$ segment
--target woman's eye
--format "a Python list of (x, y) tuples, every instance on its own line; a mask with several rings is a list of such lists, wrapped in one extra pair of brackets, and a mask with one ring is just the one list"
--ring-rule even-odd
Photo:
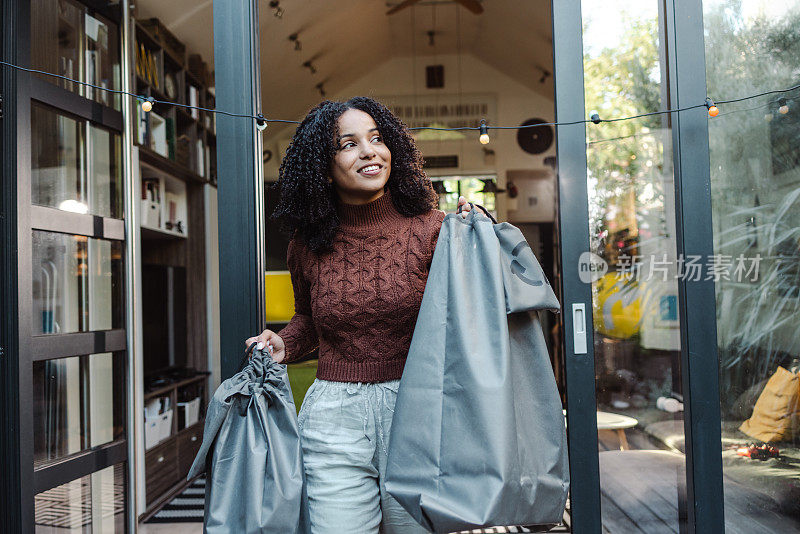
[(380, 136), (376, 136), (372, 139), (373, 141), (377, 140), (378, 142), (382, 142), (382, 138)]
[(355, 146), (355, 143), (351, 142), (346, 142), (348, 143), (344, 143), (341, 148), (344, 149), (348, 148), (351, 146)]

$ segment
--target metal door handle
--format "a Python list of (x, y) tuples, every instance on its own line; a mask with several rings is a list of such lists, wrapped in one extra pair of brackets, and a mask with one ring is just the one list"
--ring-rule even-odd
[(574, 354), (587, 354), (586, 316), (586, 308), (585, 303), (572, 303), (573, 340)]

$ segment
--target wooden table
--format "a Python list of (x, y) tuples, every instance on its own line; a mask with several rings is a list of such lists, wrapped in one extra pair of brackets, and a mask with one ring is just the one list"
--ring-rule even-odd
[[(620, 450), (627, 450), (630, 448), (625, 434), (625, 429), (632, 428), (638, 424), (638, 420), (628, 416), (607, 412), (597, 411), (597, 427), (598, 431), (603, 430), (610, 430), (616, 432), (620, 442)], [(566, 417), (566, 410), (562, 410), (562, 411)]]
[(597, 425), (598, 431), (603, 430), (607, 430), (616, 431), (618, 437), (620, 442), (620, 450), (626, 450), (630, 449), (625, 433), (626, 429), (635, 427), (638, 423), (637, 419), (628, 416), (607, 412), (597, 411)]

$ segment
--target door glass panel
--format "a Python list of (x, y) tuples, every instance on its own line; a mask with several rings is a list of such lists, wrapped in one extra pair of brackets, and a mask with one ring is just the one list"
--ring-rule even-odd
[[(716, 280), (718, 346), (720, 361), (720, 403), (726, 525), (728, 533), (752, 532), (756, 523), (765, 532), (800, 532), (800, 377), (800, 335), (800, 216), (800, 91), (794, 91), (721, 105), (719, 116), (709, 120), (709, 134), (714, 252), (729, 267)], [(707, 0), (703, 2), (708, 94), (718, 101), (793, 86), (800, 82), (800, 2)], [(760, 450), (751, 447), (767, 445)]]
[[(116, 25), (101, 16), (90, 14), (87, 8), (74, 0), (33, 0), (31, 4), (31, 63), (33, 68), (110, 89), (120, 89), (120, 61), (118, 29)], [(36, 74), (43, 80), (116, 109), (120, 109), (120, 95), (111, 93), (59, 78)]]
[(125, 498), (124, 494), (125, 464), (120, 463), (101, 470), (38, 494), (34, 497), (35, 515), (35, 532), (40, 534), (85, 533), (99, 532), (112, 534), (125, 532)]
[(68, 117), (46, 107), (34, 105), (31, 111), (32, 134), (31, 153), (32, 161), (31, 190), (33, 204), (52, 207), (67, 211), (117, 218), (122, 218), (121, 136), (81, 120)]
[(34, 362), (33, 367), (34, 466), (38, 468), (51, 461), (122, 438), (124, 421), (124, 360), (121, 353), (100, 353), (89, 355)]
[[(78, 2), (73, 0), (34, 0), (31, 4), (31, 64), (32, 68), (82, 81), (82, 19), (85, 8)], [(35, 75), (48, 82), (80, 94), (82, 90), (80, 84), (49, 76)]]
[[(670, 121), (667, 115), (656, 115), (633, 120), (587, 125), (587, 148), (590, 250), (581, 258), (595, 267), (583, 270), (582, 281), (592, 285), (601, 507), (604, 532), (679, 532), (684, 522), (685, 455), (680, 374), (680, 341), (677, 303), (679, 262), (676, 256), (674, 191)], [(664, 45), (658, 1), (588, 0), (582, 3), (586, 111), (607, 119), (655, 111), (668, 108), (664, 55)]]
[(122, 328), (123, 314), (122, 242), (34, 230), (32, 241), (33, 245), (32, 286), (32, 330), (34, 335), (64, 333)]

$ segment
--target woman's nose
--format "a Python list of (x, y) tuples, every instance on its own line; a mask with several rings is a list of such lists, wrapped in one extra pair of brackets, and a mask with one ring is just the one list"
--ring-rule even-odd
[(373, 147), (368, 144), (362, 148), (360, 156), (363, 159), (370, 159), (375, 156), (375, 151)]

